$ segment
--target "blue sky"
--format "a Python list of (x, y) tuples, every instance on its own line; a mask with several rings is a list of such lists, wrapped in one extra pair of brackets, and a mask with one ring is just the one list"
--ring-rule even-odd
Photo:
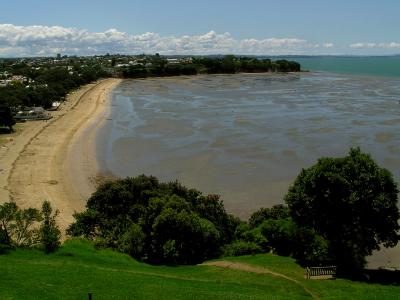
[[(400, 53), (400, 19), (397, 15), (400, 11), (400, 1), (390, 0), (371, 1), (343, 0), (255, 0), (237, 1), (233, 0), (195, 1), (186, 0), (156, 1), (99, 0), (95, 1), (75, 0), (65, 1), (49, 0), (21, 1), (2, 1), (0, 12), (0, 45), (0, 56), (10, 55), (14, 52), (22, 55), (60, 51), (87, 54), (105, 51), (114, 52), (160, 52), (168, 54), (242, 52), (237, 54), (386, 54)], [(82, 41), (82, 31), (86, 31)], [(13, 27), (3, 26), (10, 23)], [(144, 36), (147, 32), (153, 34)]]

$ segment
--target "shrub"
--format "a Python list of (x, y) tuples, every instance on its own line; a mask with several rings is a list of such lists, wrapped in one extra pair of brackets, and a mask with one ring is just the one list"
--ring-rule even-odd
[(263, 252), (263, 250), (260, 246), (253, 242), (244, 241), (242, 240), (238, 240), (240, 241), (235, 241), (232, 243), (224, 247), (223, 254), (225, 256), (235, 256), (248, 255), (252, 255)]
[(43, 221), (40, 227), (40, 234), (41, 242), (43, 246), (45, 253), (51, 253), (57, 250), (60, 245), (60, 239), (61, 233), (56, 223), (56, 218), (59, 213), (57, 209), (53, 215), (52, 210), (53, 212), (50, 202), (44, 201), (42, 205), (42, 210), (41, 212), (43, 217)]
[(193, 264), (201, 262), (206, 259), (217, 257), (220, 253), (221, 246), (232, 241), (238, 222), (237, 218), (228, 215), (219, 196), (213, 195), (204, 196), (198, 190), (188, 189), (177, 182), (161, 183), (154, 177), (148, 177), (143, 175), (133, 178), (121, 179), (101, 185), (87, 202), (87, 210), (75, 215), (76, 222), (70, 226), (67, 232), (72, 236), (83, 236), (100, 242), (104, 246), (114, 248), (131, 255), (137, 259), (156, 264), (166, 263), (171, 264)]

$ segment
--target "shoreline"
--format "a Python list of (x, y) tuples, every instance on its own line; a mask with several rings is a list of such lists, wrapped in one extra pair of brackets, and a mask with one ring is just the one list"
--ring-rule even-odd
[(44, 200), (50, 201), (54, 209), (58, 209), (60, 213), (58, 219), (61, 230), (65, 230), (73, 220), (73, 213), (84, 209), (87, 198), (95, 189), (95, 184), (89, 178), (96, 175), (98, 168), (95, 149), (95, 138), (97, 130), (101, 125), (109, 108), (110, 93), (116, 85), (120, 83), (121, 79), (109, 78), (84, 86), (70, 94), (67, 101), (63, 104), (59, 111), (54, 112), (51, 120), (24, 123), (20, 134), (1, 147), (0, 154), (1, 163), (0, 184), (0, 202), (14, 201), (19, 207), (31, 207), (40, 208)]

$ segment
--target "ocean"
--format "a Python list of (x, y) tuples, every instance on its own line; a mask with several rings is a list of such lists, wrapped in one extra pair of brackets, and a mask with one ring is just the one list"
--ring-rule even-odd
[(313, 57), (309, 56), (307, 57), (287, 57), (286, 59), (298, 61), (301, 65), (303, 70), (330, 72), (336, 73), (360, 75), (367, 75), (385, 77), (400, 77), (400, 55), (398, 56), (373, 56), (369, 57), (357, 56), (319, 56)]

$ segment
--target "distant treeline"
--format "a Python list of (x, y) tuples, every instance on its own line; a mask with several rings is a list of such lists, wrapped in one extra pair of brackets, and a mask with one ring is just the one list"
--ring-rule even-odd
[(242, 72), (247, 72), (251, 73), (260, 72), (299, 72), (301, 68), (300, 64), (294, 61), (282, 60), (271, 61), (270, 59), (260, 59), (249, 57), (236, 57), (233, 55), (228, 55), (221, 58), (201, 57), (197, 58), (193, 58), (192, 63), (186, 63), (188, 62), (170, 64), (162, 58), (156, 59), (152, 62), (151, 66), (140, 65), (134, 65), (122, 68), (121, 76), (127, 78), (139, 78), (163, 76), (196, 75), (197, 74), (232, 74)]

